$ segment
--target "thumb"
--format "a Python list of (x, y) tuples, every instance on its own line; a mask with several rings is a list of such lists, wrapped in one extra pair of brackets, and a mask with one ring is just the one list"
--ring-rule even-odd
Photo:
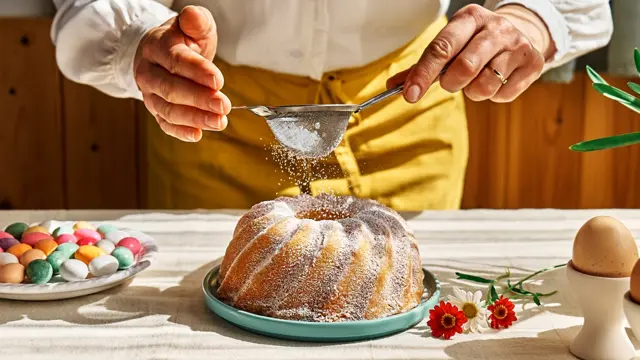
[(206, 8), (199, 6), (186, 6), (179, 14), (178, 19), (180, 30), (187, 36), (197, 43), (201, 50), (200, 54), (211, 61), (215, 54), (217, 43), (217, 36), (216, 25), (212, 15)]

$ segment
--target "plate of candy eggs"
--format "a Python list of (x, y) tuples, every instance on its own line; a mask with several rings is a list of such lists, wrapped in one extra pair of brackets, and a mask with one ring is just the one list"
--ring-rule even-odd
[(60, 221), (50, 220), (41, 223), (29, 224), (21, 222), (10, 224), (0, 231), (0, 299), (31, 301), (56, 300), (77, 297), (95, 293), (114, 287), (130, 279), (150, 266), (157, 254), (158, 250), (153, 238), (139, 231), (126, 228), (119, 228), (109, 223), (91, 223), (84, 221)]

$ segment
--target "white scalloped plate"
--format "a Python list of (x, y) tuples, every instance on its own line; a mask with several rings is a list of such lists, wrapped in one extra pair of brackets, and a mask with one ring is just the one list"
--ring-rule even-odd
[[(136, 264), (128, 269), (120, 270), (113, 274), (94, 278), (89, 278), (81, 281), (73, 282), (66, 282), (57, 276), (47, 284), (4, 284), (0, 283), (0, 298), (13, 300), (36, 301), (57, 300), (77, 297), (96, 293), (116, 286), (130, 279), (150, 266), (158, 252), (158, 248), (153, 239), (153, 238), (139, 231), (126, 228), (118, 228), (121, 230), (138, 239), (143, 247), (142, 256), (138, 255)], [(50, 230), (62, 225), (72, 224), (76, 221), (53, 221), (50, 225)], [(91, 223), (97, 227), (101, 223)]]

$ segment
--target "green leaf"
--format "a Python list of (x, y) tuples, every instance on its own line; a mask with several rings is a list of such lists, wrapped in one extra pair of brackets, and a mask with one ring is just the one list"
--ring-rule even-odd
[(635, 49), (634, 50), (634, 60), (637, 71), (640, 75), (640, 52), (637, 48)]
[(496, 290), (494, 285), (492, 284), (489, 289), (490, 293), (491, 304), (498, 300), (499, 297)]
[(534, 303), (539, 306), (541, 305), (541, 303), (537, 295), (534, 295), (533, 298)]
[(604, 84), (597, 83), (592, 85), (597, 91), (603, 95), (620, 103), (635, 111), (640, 113), (640, 100), (629, 94), (621, 90), (611, 86)]
[(458, 279), (463, 279), (472, 281), (480, 283), (492, 283), (495, 281), (488, 279), (472, 275), (457, 272), (455, 273), (458, 277)]
[(640, 85), (637, 84), (632, 82), (627, 82), (628, 86), (635, 92), (639, 94), (640, 94)]
[(586, 70), (588, 75), (594, 84), (598, 83), (601, 84), (608, 84), (594, 69), (589, 66), (586, 66)]
[(635, 144), (640, 143), (640, 132), (634, 132), (620, 135), (590, 140), (578, 143), (570, 146), (570, 150), (574, 151), (583, 152), (595, 151), (632, 145)]

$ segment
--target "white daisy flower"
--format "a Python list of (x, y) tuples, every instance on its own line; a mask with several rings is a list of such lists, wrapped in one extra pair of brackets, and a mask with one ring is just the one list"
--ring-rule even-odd
[(466, 332), (479, 333), (488, 328), (487, 317), (487, 311), (484, 307), (485, 302), (482, 298), (482, 291), (477, 291), (474, 293), (465, 291), (457, 287), (453, 287), (453, 295), (448, 295), (449, 302), (454, 305), (465, 314), (468, 320), (463, 326), (463, 330)]

